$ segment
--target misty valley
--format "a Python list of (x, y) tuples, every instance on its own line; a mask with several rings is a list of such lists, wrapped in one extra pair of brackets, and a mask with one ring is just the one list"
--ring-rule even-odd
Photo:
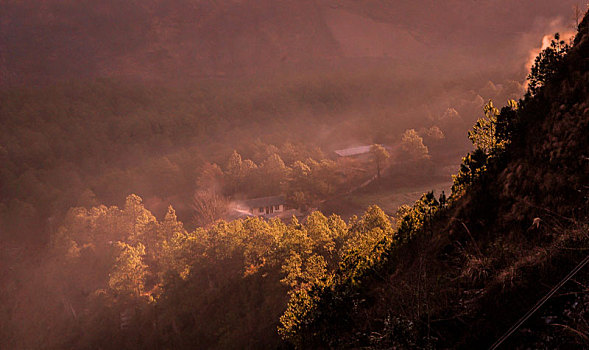
[(5, 349), (430, 349), (515, 348), (583, 349), (589, 347), (589, 256), (589, 18), (586, 4), (575, 0), (526, 2), (498, 1), (400, 1), (264, 0), (216, 1), (185, 0), (19, 1), (0, 1), (0, 348)]

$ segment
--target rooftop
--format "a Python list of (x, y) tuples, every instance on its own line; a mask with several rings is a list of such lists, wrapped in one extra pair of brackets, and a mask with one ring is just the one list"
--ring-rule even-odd
[(270, 206), (274, 206), (282, 204), (285, 204), (285, 197), (283, 196), (268, 196), (270, 197), (265, 197), (257, 198), (241, 201), (240, 205), (241, 204), (249, 208), (265, 207)]
[(337, 154), (337, 155), (342, 157), (359, 155), (369, 153), (370, 151), (371, 146), (367, 145), (369, 146), (360, 146), (343, 149), (333, 151)]

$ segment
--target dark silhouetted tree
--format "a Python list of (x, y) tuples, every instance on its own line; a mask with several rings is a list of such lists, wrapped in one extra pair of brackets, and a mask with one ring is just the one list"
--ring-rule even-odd
[(560, 34), (556, 33), (553, 40), (551, 40), (550, 46), (541, 51), (539, 55), (537, 56), (528, 76), (528, 94), (532, 96), (536, 95), (541, 88), (557, 74), (562, 64), (563, 59), (571, 46), (564, 41), (560, 39)]

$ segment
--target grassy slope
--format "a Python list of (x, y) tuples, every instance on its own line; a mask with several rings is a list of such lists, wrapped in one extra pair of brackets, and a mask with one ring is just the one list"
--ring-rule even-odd
[[(444, 192), (449, 195), (452, 181), (450, 169), (443, 164), (426, 164), (430, 170), (405, 168), (397, 173), (389, 172), (380, 179), (363, 188), (330, 199), (321, 205), (320, 210), (326, 214), (335, 213), (345, 218), (349, 218), (353, 215), (361, 215), (368, 206), (376, 204), (389, 215), (394, 216), (400, 206), (415, 202), (426, 192), (433, 191), (437, 194)], [(457, 167), (453, 165), (451, 171)]]

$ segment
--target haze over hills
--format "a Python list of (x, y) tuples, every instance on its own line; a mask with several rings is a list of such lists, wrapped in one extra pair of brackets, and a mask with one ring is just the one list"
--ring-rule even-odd
[[(524, 1), (365, 1), (277, 1), (255, 0), (210, 2), (193, 0), (23, 1), (0, 1), (0, 84), (5, 102), (0, 110), (0, 119), (8, 126), (0, 137), (0, 145), (7, 160), (3, 175), (0, 226), (9, 213), (26, 211), (45, 227), (49, 218), (77, 203), (84, 190), (91, 190), (102, 201), (119, 204), (130, 191), (184, 208), (189, 198), (171, 200), (194, 192), (194, 185), (188, 185), (197, 175), (204, 162), (224, 163), (233, 149), (245, 150), (252, 134), (265, 143), (301, 142), (327, 151), (361, 144), (399, 142), (406, 129), (425, 130), (436, 125), (445, 135), (444, 143), (430, 148), (441, 168), (457, 164), (462, 154), (470, 148), (464, 134), (480, 114), (480, 107), (489, 99), (500, 101), (519, 98), (524, 90), (524, 77), (543, 41), (558, 30), (564, 35), (572, 29), (571, 6), (575, 1), (535, 1), (533, 7)], [(168, 193), (157, 189), (164, 173), (184, 174), (166, 178), (168, 183), (185, 184)], [(145, 180), (132, 182), (133, 175), (112, 177), (114, 182), (105, 186), (103, 174), (146, 173)], [(75, 173), (60, 181), (50, 173)], [(162, 141), (161, 133), (175, 138), (173, 142)], [(81, 159), (82, 150), (95, 149)], [(152, 164), (166, 164), (164, 172)]]
[[(476, 347), (486, 345), (523, 311), (530, 296), (535, 298), (567, 268), (575, 263), (587, 242), (587, 148), (589, 16), (578, 26), (585, 5), (573, 0), (421, 0), (224, 0), (0, 0), (0, 348), (14, 349), (144, 349), (341, 347), (394, 348)], [(587, 344), (589, 305), (583, 288), (570, 287), (535, 324), (539, 335), (519, 334), (515, 344)], [(580, 30), (571, 49), (568, 39)], [(563, 34), (551, 43), (555, 31)]]
[[(148, 206), (161, 213), (169, 202), (179, 209), (181, 219), (190, 220), (189, 202), (204, 162), (225, 163), (234, 148), (252, 158), (250, 143), (252, 135), (266, 143), (277, 144), (287, 141), (320, 148), (327, 154), (337, 148), (374, 143), (398, 143), (406, 129), (427, 130), (435, 125), (446, 135), (443, 144), (428, 144), (439, 168), (454, 166), (470, 147), (465, 136), (487, 99), (516, 99), (522, 95), (526, 66), (540, 48), (542, 36), (570, 30), (572, 1), (539, 1), (532, 8), (525, 2), (452, 1), (448, 2), (370, 1), (366, 3), (321, 1), (59, 1), (0, 1), (0, 84), (5, 102), (0, 109), (0, 118), (6, 126), (0, 138), (5, 165), (2, 174), (0, 221), (4, 235), (12, 237), (13, 230), (37, 233), (48, 230), (50, 218), (62, 217), (67, 208), (82, 202), (83, 193), (93, 193), (99, 201), (117, 205), (131, 192), (150, 198), (160, 207)], [(28, 225), (12, 222), (24, 217)]]
[(415, 76), (475, 73), (487, 77), (489, 73), (520, 79), (525, 72), (521, 64), (528, 58), (530, 48), (537, 47), (541, 36), (569, 29), (571, 6), (578, 1), (536, 1), (531, 5), (525, 1), (365, 1), (289, 0), (199, 1), (195, 0), (147, 1), (110, 0), (106, 1), (19, 1), (3, 0), (0, 5), (0, 85), (49, 82), (59, 79), (112, 76), (146, 80), (181, 80), (208, 77), (232, 77), (289, 68), (294, 69), (337, 66), (345, 63), (362, 66), (374, 59), (383, 60), (409, 71)]

